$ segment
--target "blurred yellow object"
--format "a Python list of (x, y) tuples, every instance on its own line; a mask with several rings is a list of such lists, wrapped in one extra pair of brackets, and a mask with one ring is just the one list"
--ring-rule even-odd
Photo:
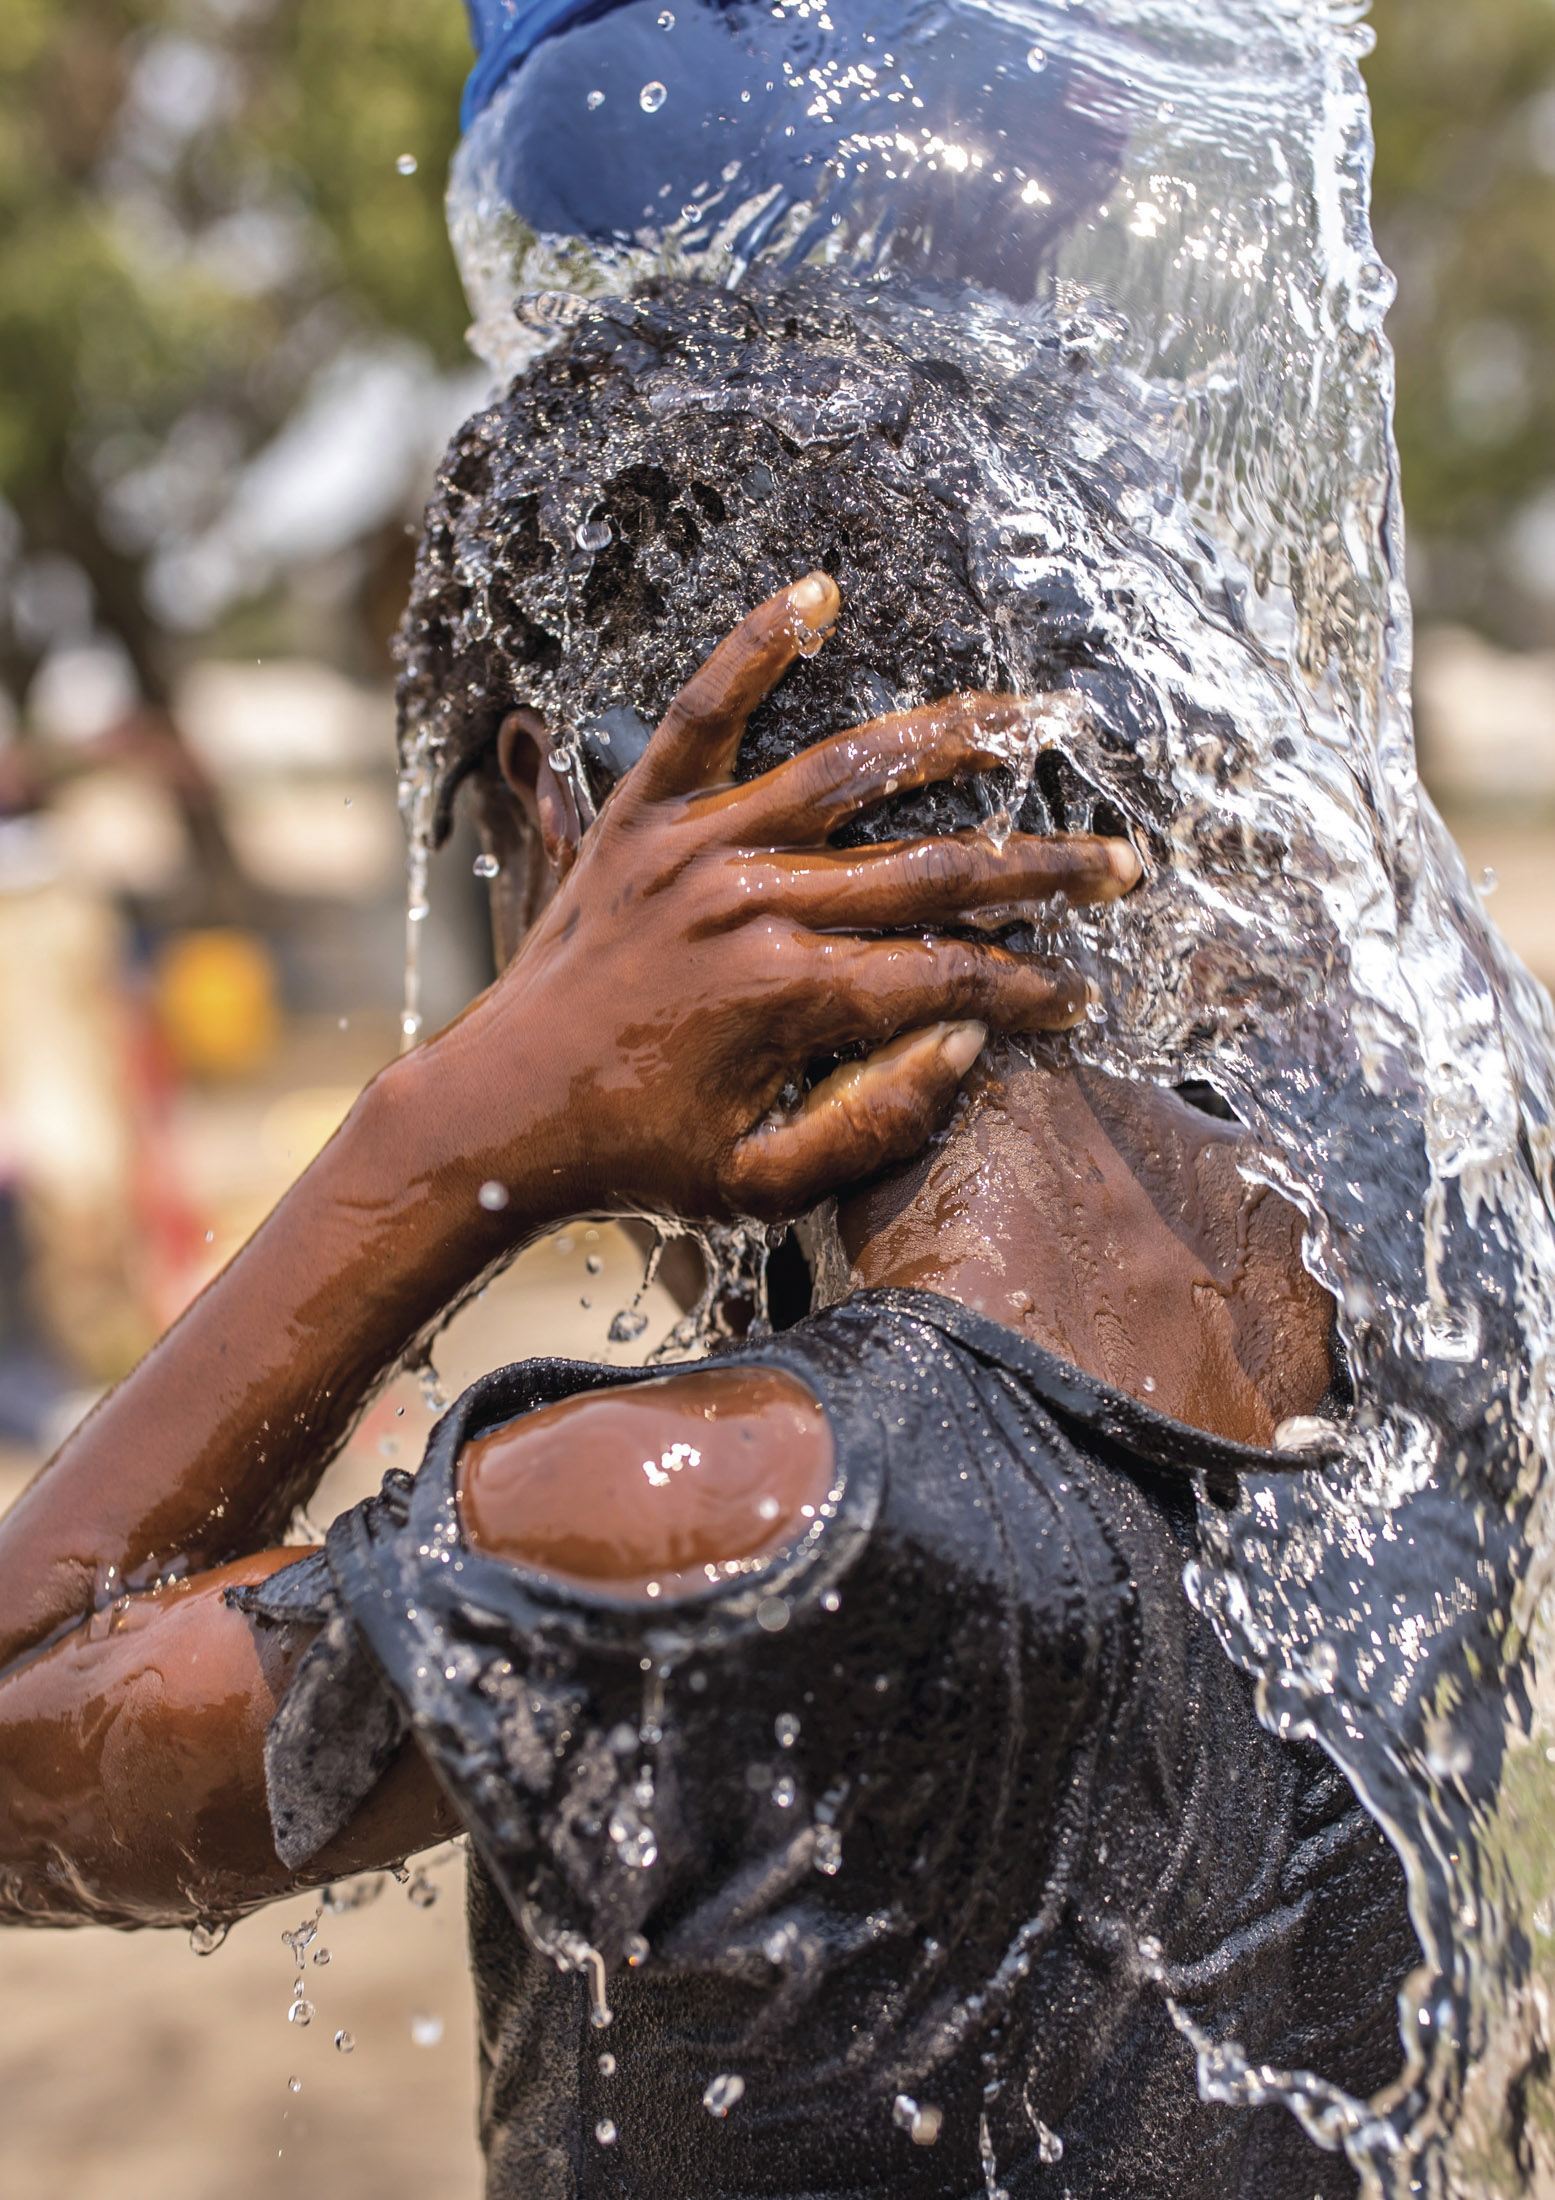
[(270, 951), (258, 936), (238, 929), (218, 928), (183, 933), (166, 942), (156, 960), (156, 997), (162, 1029), (180, 1066), (197, 1075), (228, 1077), (243, 1075), (260, 1065), (272, 1052), (279, 1030), (276, 968)]

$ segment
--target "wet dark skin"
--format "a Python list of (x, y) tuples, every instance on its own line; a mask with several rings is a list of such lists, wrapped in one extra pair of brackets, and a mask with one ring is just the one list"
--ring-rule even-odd
[[(522, 768), (523, 722), (502, 734), (514, 801), (535, 811), (560, 881), (500, 979), (452, 1026), (377, 1077), (333, 1140), (223, 1273), (71, 1438), (0, 1525), (0, 1916), (39, 1922), (171, 1923), (235, 1915), (297, 1884), (273, 1857), (264, 1802), (262, 1735), (309, 1636), (265, 1629), (226, 1608), (222, 1591), (289, 1562), (280, 1537), (375, 1385), (438, 1313), (503, 1253), (580, 1213), (784, 1216), (914, 1155), (944, 1122), (986, 1035), (1064, 1029), (1085, 1006), (1076, 977), (937, 930), (980, 907), (1113, 898), (1138, 876), (1131, 849), (1095, 839), (965, 838), (839, 853), (827, 837), (857, 809), (898, 787), (990, 769), (1022, 705), (973, 695), (834, 735), (763, 778), (736, 787), (731, 772), (748, 711), (838, 616), (836, 588), (818, 573), (760, 607), (716, 650), (673, 703), (646, 754), (585, 833), (547, 764)], [(651, 1422), (631, 1468), (683, 1441), (704, 1454), (698, 1473), (643, 1486), (658, 1503), (613, 1544), (571, 1532), (551, 1490), (544, 1512), (524, 1495), (545, 1476), (493, 1451), (491, 1488), (472, 1470), (464, 1498), (482, 1541), (520, 1557), (570, 1555), (581, 1577), (646, 1588), (650, 1568), (705, 1567), (725, 1525), (734, 1559), (764, 1547), (706, 1496), (719, 1480), (777, 1496), (776, 1538), (828, 1476), (830, 1441), (811, 1402), (756, 1383), (708, 1417), (702, 1389), (633, 1407)], [(410, 1744), (351, 1827), (310, 1867), (310, 1884), (395, 1859), (456, 1829), (418, 1751)], [(619, 1480), (622, 1403), (597, 1396), (570, 1411), (577, 1513), (590, 1532)], [(861, 1044), (872, 1050), (782, 1113), (779, 1100), (812, 1060)], [(495, 1214), (477, 1196), (493, 1179), (510, 1195)]]

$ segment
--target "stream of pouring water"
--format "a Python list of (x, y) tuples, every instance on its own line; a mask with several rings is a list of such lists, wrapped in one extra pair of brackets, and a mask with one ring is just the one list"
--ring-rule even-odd
[[(487, 356), (509, 373), (545, 348), (588, 298), (659, 272), (735, 284), (803, 266), (831, 273), (900, 342), (1016, 383), (1060, 362), (1072, 391), (1041, 467), (988, 448), (980, 532), (985, 597), (1011, 607), (1060, 594), (1127, 674), (1128, 702), (1098, 691), (1060, 740), (1075, 766), (1129, 817), (1149, 864), (1145, 886), (1106, 918), (1067, 920), (1107, 1005), (1077, 1044), (1114, 1071), (1215, 1085), (1255, 1134), (1253, 1174), (1303, 1209), (1308, 1265), (1334, 1294), (1358, 1398), (1337, 1465), (1248, 1484), (1234, 1512), (1201, 1503), (1203, 1558), (1186, 1583), (1278, 1731), (1322, 1741), (1404, 1859), (1425, 1964), (1403, 1998), (1404, 2078), (1377, 2102), (1348, 2101), (1322, 2075), (1256, 2070), (1172, 2003), (1212, 2097), (1282, 2101), (1324, 2145), (1346, 2148), (1370, 2192), (1502, 2199), (1555, 2192), (1549, 2013), (1555, 1977), (1555, 1706), (1550, 1569), (1555, 1230), (1552, 1211), (1555, 1027), (1548, 998), (1498, 940), (1415, 774), (1408, 706), (1410, 643), (1383, 317), (1392, 292), (1369, 232), (1370, 125), (1358, 66), (1368, 35), (1348, 0), (924, 0), (883, 15), (798, 1), (730, 19), (771, 61), (758, 85), (796, 119), (608, 247), (530, 227), (503, 195), (499, 151), (530, 86), (526, 66), (473, 125), (455, 163), (449, 215)], [(1010, 155), (939, 119), (948, 57), (997, 49), (983, 93), (1024, 80), (1107, 151), (1044, 254), (1036, 297), (937, 250), (933, 220), (892, 200), (948, 174), (972, 184)], [(633, 5), (544, 46), (550, 98), (574, 68), (579, 115), (613, 112), (586, 72), (637, 35)], [(416, 939), (434, 759), (413, 747), (404, 787)], [(641, 87), (641, 115), (695, 132), (694, 78), (665, 62)], [(802, 185), (767, 156), (802, 121), (830, 150)], [(1016, 169), (1019, 206), (1052, 204), (1062, 178)], [(1329, 1431), (1287, 1423), (1290, 1450)], [(675, 16), (657, 17), (672, 61)]]

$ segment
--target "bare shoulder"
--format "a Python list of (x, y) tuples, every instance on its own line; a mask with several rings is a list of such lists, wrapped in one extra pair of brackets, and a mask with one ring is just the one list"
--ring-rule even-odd
[(778, 1550), (803, 1530), (831, 1487), (835, 1458), (830, 1427), (817, 1400), (801, 1382), (781, 1370), (746, 1367), (702, 1369), (572, 1397), (513, 1420), (467, 1445), (460, 1462), (458, 1498), (470, 1540), (496, 1556), (615, 1594), (653, 1595), (702, 1585), (722, 1566)]

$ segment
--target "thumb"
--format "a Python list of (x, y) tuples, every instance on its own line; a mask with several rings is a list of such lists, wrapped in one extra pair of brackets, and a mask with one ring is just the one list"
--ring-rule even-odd
[(738, 1212), (773, 1220), (800, 1211), (835, 1190), (916, 1153), (948, 1116), (957, 1088), (984, 1045), (987, 1026), (977, 1021), (941, 1022), (900, 1036), (861, 1061), (843, 1065), (814, 1088), (794, 1115), (765, 1121), (738, 1141), (725, 1176), (725, 1192)]

